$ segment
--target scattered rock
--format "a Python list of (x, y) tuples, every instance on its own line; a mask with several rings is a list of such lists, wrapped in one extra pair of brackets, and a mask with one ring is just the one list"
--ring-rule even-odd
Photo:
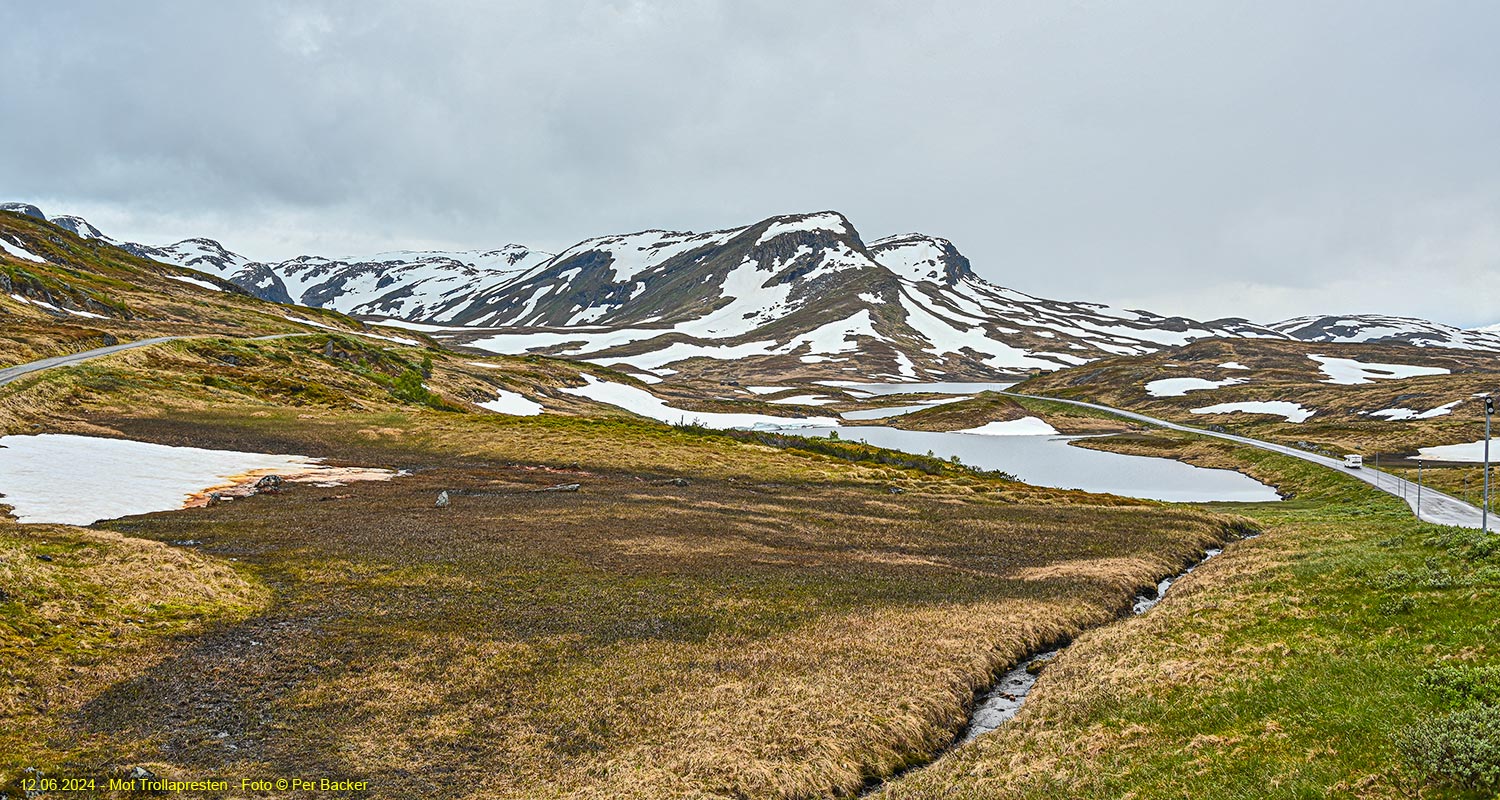
[(45, 554), (38, 554), (36, 559), (46, 562), (53, 562), (54, 558), (52, 556)]
[(200, 545), (203, 543), (199, 540), (193, 539), (186, 539), (182, 540), (173, 540), (169, 543), (176, 546), (183, 546), (187, 547)]
[(887, 489), (887, 493), (892, 495), (903, 494), (905, 490), (900, 487), (892, 486)]
[[(21, 772), (21, 777), (35, 780), (39, 780), (44, 777), (44, 773), (39, 769), (32, 767), (25, 767)], [(32, 800), (32, 798), (41, 798), (46, 792), (36, 790), (24, 789), (21, 796), (27, 800)]]
[(132, 780), (149, 780), (157, 777), (154, 773), (142, 766), (136, 766), (130, 770), (128, 777)]
[(533, 492), (578, 492), (582, 485), (578, 483), (571, 483), (569, 484), (562, 484), (531, 490)]
[(679, 477), (675, 478), (655, 481), (652, 482), (652, 485), (661, 486), (669, 485), (679, 487), (686, 487), (690, 485), (690, 480)]
[(436, 500), (435, 507), (442, 508), (448, 507), (450, 503), (449, 493), (445, 490), (439, 493)]
[(220, 503), (226, 500), (225, 496), (220, 492), (211, 492), (208, 497), (208, 505), (212, 506)]
[(285, 483), (285, 481), (281, 476), (272, 474), (264, 476), (257, 481), (254, 488), (259, 492), (274, 492), (280, 490)]

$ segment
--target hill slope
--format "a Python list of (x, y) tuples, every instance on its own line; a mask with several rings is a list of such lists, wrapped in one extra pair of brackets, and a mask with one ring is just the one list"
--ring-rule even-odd
[(0, 344), (0, 366), (132, 340), (158, 336), (213, 334), (248, 336), (329, 330), (420, 344), (421, 335), (377, 331), (366, 324), (333, 311), (307, 308), (295, 310), (255, 297), (228, 281), (194, 270), (139, 257), (113, 245), (85, 223), (79, 222), (77, 230), (19, 208), (0, 210)]

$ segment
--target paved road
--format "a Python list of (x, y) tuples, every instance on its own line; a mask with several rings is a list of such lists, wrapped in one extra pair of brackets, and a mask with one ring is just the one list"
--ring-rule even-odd
[(44, 359), (28, 363), (0, 369), (0, 387), (8, 384), (28, 374), (44, 370), (73, 364), (131, 349), (186, 338), (179, 336), (159, 337), (119, 344), (71, 354)]
[[(57, 367), (70, 365), (131, 349), (194, 337), (186, 336), (168, 336), (144, 339), (46, 359), (0, 369), (0, 387), (8, 384), (28, 374)], [(249, 337), (253, 340), (271, 340), (313, 334), (299, 333), (287, 333), (253, 337)]]
[[(1049, 401), (1109, 412), (1123, 417), (1174, 430), (1218, 438), (1290, 456), (1337, 470), (1403, 499), (1417, 512), (1419, 491), (1416, 483), (1367, 466), (1361, 469), (1346, 469), (1340, 460), (1261, 440), (1179, 424), (1116, 408), (1087, 402), (1009, 392), (1000, 393), (1015, 397)], [(1419, 518), (1428, 522), (1478, 529), (1482, 527), (1482, 512), (1480, 508), (1427, 487), (1421, 487)], [(1492, 529), (1498, 524), (1493, 518), (1490, 523)]]

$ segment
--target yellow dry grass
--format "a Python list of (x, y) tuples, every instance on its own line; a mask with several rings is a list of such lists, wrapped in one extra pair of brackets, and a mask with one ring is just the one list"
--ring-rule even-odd
[(0, 695), (0, 765), (45, 764), (74, 750), (83, 734), (69, 728), (65, 721), (106, 687), (127, 678), (170, 656), (181, 645), (175, 637), (243, 616), (267, 605), (270, 592), (220, 559), (205, 557), (179, 548), (109, 532), (51, 525), (22, 525), (0, 522)]

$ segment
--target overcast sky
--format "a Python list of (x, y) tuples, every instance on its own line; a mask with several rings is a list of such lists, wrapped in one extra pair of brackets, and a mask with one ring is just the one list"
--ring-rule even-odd
[(513, 241), (556, 250), (588, 236), (653, 228), (701, 230), (741, 225), (778, 213), (842, 210), (866, 239), (915, 230), (951, 238), (986, 278), (1029, 293), (1203, 317), (1244, 316), (1263, 321), (1310, 313), (1377, 312), (1421, 316), (1466, 326), (1500, 322), (1500, 3), (1488, 2), (1210, 2), (690, 2), (161, 2), (0, 3), (0, 200), (34, 201), (50, 213), (80, 213), (115, 237), (160, 243), (203, 234), (255, 259), (350, 254), (402, 247), (486, 248)]

